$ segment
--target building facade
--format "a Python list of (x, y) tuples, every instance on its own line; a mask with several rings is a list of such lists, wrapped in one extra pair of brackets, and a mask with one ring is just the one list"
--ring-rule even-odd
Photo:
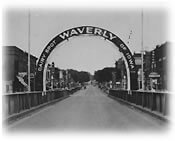
[[(169, 57), (168, 53), (167, 55), (170, 45), (170, 43), (168, 42), (163, 43), (165, 44), (157, 45), (156, 47), (152, 52), (151, 50), (152, 58), (151, 62), (152, 64), (152, 72), (156, 72), (158, 77), (157, 76), (157, 81), (155, 81), (156, 89), (159, 90), (166, 90), (170, 89), (168, 87), (168, 71), (167, 72), (169, 61), (168, 55)], [(153, 57), (153, 53), (154, 51), (154, 55)]]
[[(167, 42), (161, 45), (157, 45), (156, 48), (150, 51), (145, 51), (144, 54), (143, 67), (144, 71), (143, 77), (144, 75), (144, 89), (147, 90), (168, 90), (168, 76), (167, 71), (169, 59), (167, 53), (169, 49), (170, 43)], [(134, 53), (135, 62), (138, 73), (138, 84), (139, 88), (142, 88), (142, 75), (141, 64), (142, 62), (141, 57), (141, 53)]]
[[(3, 62), (2, 66), (3, 80), (3, 91), (6, 93), (11, 93), (15, 92), (26, 91), (27, 90), (28, 82), (28, 60), (28, 53), (22, 50), (15, 46), (3, 46)], [(36, 65), (37, 58), (35, 56), (31, 55), (30, 56), (30, 69), (31, 75), (30, 73), (31, 79), (31, 90), (34, 90), (34, 77)]]
[(45, 83), (46, 81), (45, 85), (46, 83), (46, 90), (57, 88), (60, 88), (60, 82), (59, 84), (60, 80), (60, 75), (61, 77), (60, 72), (61, 70), (59, 68), (55, 67), (55, 65), (53, 61), (52, 64), (48, 64), (47, 66), (46, 73), (46, 78)]
[(142, 87), (142, 71), (141, 66), (142, 62), (141, 53), (134, 53), (133, 56), (135, 60), (136, 69), (138, 77), (137, 79), (138, 85), (138, 89), (141, 89)]
[(58, 88), (70, 88), (74, 86), (75, 82), (71, 76), (71, 75), (68, 70), (64, 70), (60, 69), (57, 67), (56, 68), (54, 62), (51, 63), (53, 64), (49, 64), (47, 65), (46, 76), (46, 90), (48, 90)]
[(144, 69), (144, 88), (147, 90), (151, 90), (151, 85), (149, 76), (152, 70), (151, 66), (152, 62), (151, 64), (152, 60), (152, 56), (150, 51), (145, 51), (144, 54), (144, 67), (143, 65)]
[(127, 75), (125, 63), (123, 58), (122, 57), (117, 60), (119, 61), (116, 61), (115, 66), (116, 70), (115, 74), (116, 72), (116, 77), (115, 75), (116, 79), (116, 82), (117, 88), (123, 89), (127, 89), (127, 84), (128, 86), (127, 81)]

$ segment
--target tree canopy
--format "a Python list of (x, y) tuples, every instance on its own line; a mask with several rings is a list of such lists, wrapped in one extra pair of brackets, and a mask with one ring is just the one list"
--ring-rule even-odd
[(71, 69), (67, 71), (71, 74), (72, 79), (76, 82), (81, 82), (79, 83), (88, 82), (90, 79), (90, 74), (87, 72), (83, 71), (79, 71)]
[(94, 79), (99, 82), (107, 82), (112, 81), (112, 72), (116, 72), (117, 76), (116, 74), (116, 80), (120, 80), (121, 78), (121, 70), (111, 67), (106, 67), (108, 68), (105, 68), (101, 70), (96, 71), (94, 75)]

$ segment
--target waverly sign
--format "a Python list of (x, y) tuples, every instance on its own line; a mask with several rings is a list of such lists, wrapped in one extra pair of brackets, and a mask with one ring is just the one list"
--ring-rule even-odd
[(54, 38), (50, 41), (43, 51), (38, 62), (37, 71), (43, 71), (45, 63), (48, 57), (54, 48), (60, 43), (65, 40), (68, 40), (70, 37), (82, 35), (91, 35), (104, 37), (106, 39), (112, 42), (117, 46), (118, 46), (121, 52), (123, 52), (124, 56), (125, 56), (131, 70), (132, 69), (134, 68), (134, 62), (131, 54), (129, 49), (128, 48), (123, 42), (123, 41), (114, 34), (104, 29), (96, 27), (88, 26), (81, 26), (83, 27), (78, 27), (67, 30), (59, 34)]
[[(112, 33), (107, 30), (98, 27), (88, 26), (80, 26), (82, 27), (77, 27), (70, 29), (67, 30), (59, 34), (52, 39), (47, 45), (44, 49), (38, 61), (37, 67), (36, 70), (36, 84), (35, 88), (38, 90), (43, 90), (44, 80), (43, 82), (44, 69), (46, 62), (46, 61), (48, 57), (54, 49), (58, 45), (64, 41), (67, 40), (69, 40), (69, 38), (82, 35), (88, 35), (99, 36), (113, 43), (114, 43), (121, 53), (123, 53), (127, 63), (126, 63), (129, 69), (128, 72), (128, 89), (137, 89), (137, 85), (136, 87), (137, 81), (135, 65), (135, 61), (134, 58), (131, 53), (129, 49), (125, 44), (119, 37)], [(130, 74), (129, 72), (130, 70)]]
[(83, 26), (85, 27), (79, 27), (68, 30), (60, 34), (59, 37), (63, 39), (69, 38), (73, 36), (77, 36), (81, 34), (89, 34), (101, 36), (107, 39), (112, 41), (113, 39), (117, 38), (115, 35), (108, 31), (100, 28), (87, 26)]

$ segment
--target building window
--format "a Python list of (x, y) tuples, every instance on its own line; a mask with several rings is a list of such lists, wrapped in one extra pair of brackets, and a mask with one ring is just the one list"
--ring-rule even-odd
[(9, 92), (10, 88), (9, 90), (9, 85), (6, 85), (6, 92)]
[(166, 57), (163, 57), (163, 60), (166, 60)]

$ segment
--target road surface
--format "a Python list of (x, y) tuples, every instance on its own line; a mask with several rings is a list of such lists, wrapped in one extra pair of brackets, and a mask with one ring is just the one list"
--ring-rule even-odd
[(133, 131), (137, 130), (142, 131), (149, 130), (147, 131), (154, 130), (158, 131), (164, 129), (165, 127), (163, 122), (149, 115), (120, 103), (115, 100), (110, 98), (99, 89), (96, 87), (90, 85), (85, 89), (79, 91), (75, 93), (69, 97), (53, 105), (47, 107), (27, 117), (16, 122), (7, 128), (11, 131), (36, 131), (34, 130), (40, 131), (44, 130), (69, 131), (67, 130), (74, 131), (78, 130), (81, 131), (86, 130), (91, 131), (98, 130), (98, 131), (102, 130), (106, 130), (111, 131), (109, 130), (126, 131)]

